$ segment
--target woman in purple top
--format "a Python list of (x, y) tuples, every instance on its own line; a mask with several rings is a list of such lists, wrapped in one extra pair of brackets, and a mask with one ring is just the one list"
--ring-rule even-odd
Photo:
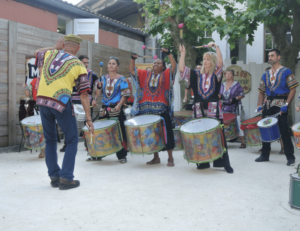
[[(222, 108), (223, 112), (228, 113), (232, 113), (236, 115), (237, 119), (238, 126), (239, 128), (241, 124), (240, 117), (240, 113), (241, 99), (245, 97), (244, 94), (243, 89), (238, 81), (234, 81), (234, 71), (232, 70), (227, 69), (225, 73), (226, 79), (226, 81), (221, 85), (219, 98), (222, 98), (223, 102)], [(246, 146), (244, 138), (244, 134), (243, 130), (239, 129), (239, 136), (242, 142), (240, 148), (246, 148)]]

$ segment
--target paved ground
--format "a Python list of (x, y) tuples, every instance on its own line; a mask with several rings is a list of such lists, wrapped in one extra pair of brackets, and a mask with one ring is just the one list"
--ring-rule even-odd
[[(292, 209), (288, 206), (290, 174), (295, 172), (295, 168), (286, 166), (286, 158), (278, 154), (279, 150), (279, 143), (272, 144), (272, 150), (271, 161), (266, 163), (255, 163), (254, 159), (258, 156), (257, 148), (238, 149), (239, 143), (229, 143), (229, 153), (232, 166), (235, 170), (235, 174), (228, 174), (222, 169), (197, 170), (194, 164), (188, 164), (182, 157), (183, 151), (174, 152), (176, 166), (172, 168), (167, 167), (167, 153), (161, 153), (162, 164), (148, 167), (145, 162), (151, 159), (151, 156), (144, 156), (128, 155), (128, 164), (120, 164), (115, 155), (109, 156), (101, 162), (85, 162), (86, 154), (82, 141), (79, 146), (75, 171), (75, 178), (81, 180), (81, 187), (67, 191), (51, 188), (44, 160), (37, 158), (38, 153), (23, 152), (17, 153), (0, 154), (0, 221), (0, 230), (6, 231), (11, 230), (102, 230), (154, 231), (182, 230), (186, 231), (195, 230), (279, 230), (300, 230), (300, 211)], [(59, 162), (61, 163), (63, 154), (59, 153)], [(296, 158), (300, 159), (299, 151), (296, 151)]]

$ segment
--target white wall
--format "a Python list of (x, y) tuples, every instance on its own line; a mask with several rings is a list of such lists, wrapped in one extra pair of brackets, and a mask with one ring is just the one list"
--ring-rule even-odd
[[(118, 48), (124, 50), (131, 52), (136, 53), (143, 56), (144, 55), (144, 51), (142, 48), (143, 42), (138, 41), (121, 35), (118, 35)], [(136, 63), (144, 63), (144, 59), (142, 58), (138, 58), (136, 61)]]
[(252, 44), (252, 45), (247, 44), (247, 63), (254, 62), (260, 64), (264, 62), (264, 24), (260, 24), (258, 27), (257, 31), (255, 31), (254, 36), (254, 40)]

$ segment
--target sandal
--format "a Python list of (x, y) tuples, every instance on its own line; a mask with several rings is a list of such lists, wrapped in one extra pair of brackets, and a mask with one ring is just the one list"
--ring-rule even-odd
[(242, 143), (239, 148), (243, 149), (246, 148), (246, 144), (244, 143), (245, 144)]
[(159, 164), (160, 162), (160, 158), (156, 159), (154, 159), (146, 163), (148, 165)]
[(37, 156), (40, 158), (44, 158), (45, 156), (45, 149), (42, 149), (39, 155)]
[(102, 161), (102, 158), (100, 157), (90, 157), (86, 159), (87, 162), (94, 161)]
[(176, 164), (174, 164), (174, 159), (172, 158), (173, 159), (168, 159), (168, 163), (167, 165), (168, 167), (172, 167)]

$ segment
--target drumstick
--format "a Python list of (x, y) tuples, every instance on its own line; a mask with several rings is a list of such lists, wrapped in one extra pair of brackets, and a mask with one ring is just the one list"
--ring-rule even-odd
[(99, 63), (100, 67), (100, 78), (101, 80), (102, 72), (103, 62), (101, 62)]
[[(204, 46), (193, 46), (191, 47), (195, 49), (202, 48), (208, 48), (208, 46), (206, 45), (202, 45)], [(214, 44), (211, 46), (214, 47)]]
[[(91, 132), (90, 135), (91, 133), (90, 144), (92, 144), (92, 140), (93, 134)], [(87, 127), (90, 132), (90, 128), (88, 124), (86, 124)]]
[(183, 31), (184, 23), (179, 23), (181, 24), (178, 24), (179, 32), (180, 32), (180, 36), (181, 46), (183, 43)]
[(150, 49), (152, 50), (161, 49), (159, 48), (147, 47), (144, 45), (143, 44), (142, 49), (146, 50), (144, 49)]

